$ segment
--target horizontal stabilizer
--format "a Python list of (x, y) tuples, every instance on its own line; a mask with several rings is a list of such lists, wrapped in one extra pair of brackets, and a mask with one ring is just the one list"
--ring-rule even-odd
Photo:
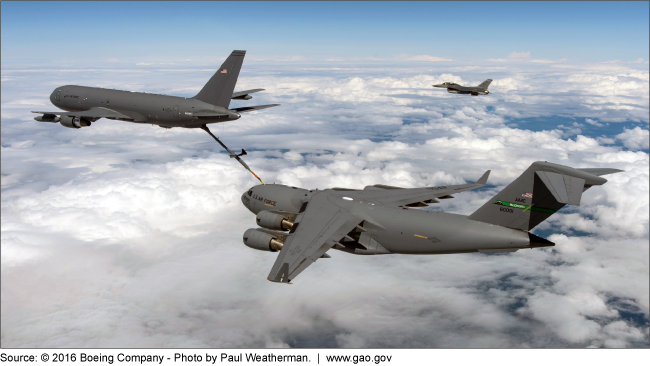
[(268, 108), (278, 106), (281, 104), (271, 104), (270, 105), (266, 105), (254, 106), (246, 107), (234, 108), (230, 110), (240, 113), (249, 112)]
[(237, 92), (233, 93), (231, 99), (236, 99), (247, 100), (252, 99), (252, 96), (248, 95), (250, 94), (258, 92), (265, 90), (266, 89), (251, 89), (253, 90), (249, 90)]
[(576, 169), (578, 170), (589, 173), (590, 174), (598, 176), (606, 175), (620, 172), (624, 172), (624, 170), (615, 169), (611, 168), (584, 168), (580, 169)]

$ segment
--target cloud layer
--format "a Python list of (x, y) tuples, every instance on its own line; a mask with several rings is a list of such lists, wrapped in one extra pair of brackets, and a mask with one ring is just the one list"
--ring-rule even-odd
[[(648, 347), (648, 237), (649, 188), (648, 126), (648, 70), (641, 64), (527, 64), (533, 66), (501, 68), (493, 63), (452, 67), (404, 61), (401, 65), (367, 61), (360, 66), (347, 62), (283, 64), (265, 61), (245, 63), (237, 89), (267, 88), (252, 99), (235, 105), (282, 103), (280, 107), (246, 115), (239, 121), (211, 127), (231, 147), (249, 150), (247, 162), (264, 180), (309, 188), (348, 187), (381, 184), (416, 187), (474, 181), (487, 169), (492, 169), (489, 188), (460, 194), (431, 208), (468, 215), (525, 170), (532, 161), (545, 160), (576, 167), (614, 167), (626, 172), (608, 176), (609, 183), (586, 191), (581, 206), (564, 208), (534, 231), (556, 243), (555, 248), (521, 251), (506, 255), (381, 256), (361, 257), (333, 251), (331, 259), (319, 261), (288, 287), (265, 281), (276, 255), (252, 250), (240, 241), (245, 228), (255, 227), (254, 216), (243, 207), (238, 197), (257, 180), (226, 156), (203, 131), (172, 129), (102, 120), (77, 131), (31, 120), (30, 110), (47, 108), (49, 92), (60, 84), (80, 84), (186, 96), (196, 93), (214, 70), (216, 65), (134, 65), (127, 68), (2, 69), (2, 346), (11, 347)], [(494, 79), (488, 97), (453, 96), (430, 85), (446, 81), (475, 85), (488, 78)]]

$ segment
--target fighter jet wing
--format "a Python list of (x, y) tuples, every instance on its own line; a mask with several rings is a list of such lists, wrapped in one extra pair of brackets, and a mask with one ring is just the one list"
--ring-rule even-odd
[(384, 190), (359, 191), (349, 194), (353, 197), (366, 200), (372, 200), (380, 203), (386, 206), (409, 206), (422, 207), (429, 203), (433, 203), (440, 202), (435, 198), (453, 198), (451, 194), (479, 188), (486, 184), (490, 171), (489, 169), (476, 183), (472, 184), (420, 188), (408, 189), (394, 189), (398, 187), (390, 187)]
[(280, 252), (268, 277), (269, 281), (287, 283), (292, 280), (306, 268), (319, 258), (342, 238), (358, 225), (363, 219), (357, 217), (346, 210), (329, 201), (327, 193), (319, 193), (312, 197), (303, 213), (299, 214), (295, 221), (289, 236)]
[(76, 117), (101, 118), (114, 118), (133, 119), (137, 119), (133, 117), (116, 111), (111, 109), (100, 107), (96, 107), (87, 110), (81, 111), (69, 112), (63, 111), (51, 112), (33, 111), (30, 113), (35, 113), (47, 115), (58, 115)]
[(248, 107), (232, 108), (231, 110), (236, 112), (238, 113), (249, 112), (268, 108), (278, 106), (281, 104), (271, 104), (269, 105), (252, 106)]

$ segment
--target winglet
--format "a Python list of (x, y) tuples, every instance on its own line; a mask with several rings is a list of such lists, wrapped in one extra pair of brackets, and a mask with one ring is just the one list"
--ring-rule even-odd
[(491, 171), (492, 170), (487, 170), (476, 183), (477, 184), (485, 185), (487, 182), (487, 180)]

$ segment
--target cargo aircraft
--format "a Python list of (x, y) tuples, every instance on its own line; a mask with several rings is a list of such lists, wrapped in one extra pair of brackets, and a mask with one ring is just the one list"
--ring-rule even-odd
[(244, 244), (254, 249), (279, 253), (267, 280), (287, 284), (319, 258), (331, 258), (326, 252), (331, 249), (358, 255), (410, 254), (415, 255), (465, 253), (510, 253), (518, 250), (554, 246), (555, 244), (529, 232), (536, 226), (566, 205), (579, 205), (583, 191), (608, 182), (602, 175), (622, 172), (618, 169), (604, 168), (577, 169), (547, 162), (534, 162), (522, 175), (469, 216), (427, 210), (413, 209), (453, 198), (452, 194), (483, 187), (487, 181), (489, 169), (476, 183), (411, 189), (382, 185), (367, 186), (363, 190), (340, 188), (314, 190), (271, 184), (254, 186), (241, 196), (242, 202), (255, 215), (259, 228), (247, 230), (243, 236)]

